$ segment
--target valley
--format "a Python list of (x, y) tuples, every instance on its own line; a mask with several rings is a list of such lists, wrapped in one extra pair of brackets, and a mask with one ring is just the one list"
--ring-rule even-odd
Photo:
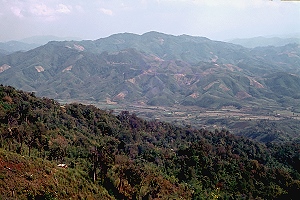
[[(92, 41), (53, 41), (31, 50), (24, 52), (16, 52), (0, 58), (0, 76), (1, 84), (8, 85), (27, 91), (34, 92), (37, 96), (55, 99), (62, 103), (69, 103), (76, 102), (95, 106), (102, 109), (111, 110), (117, 115), (122, 111), (126, 110), (146, 120), (160, 120), (197, 128), (220, 129), (226, 129), (237, 135), (244, 135), (257, 140), (267, 142), (286, 140), (294, 141), (299, 139), (300, 87), (300, 45), (296, 43), (287, 44), (283, 46), (270, 46), (251, 48), (224, 42), (214, 41), (204, 37), (197, 37), (185, 35), (176, 36), (152, 31), (141, 35), (126, 33), (115, 34), (108, 37)], [(267, 132), (272, 132), (273, 136), (269, 138)]]
[[(254, 128), (263, 123), (267, 123), (264, 129), (272, 134), (270, 130), (271, 124), (277, 124), (275, 129), (278, 133), (283, 132), (270, 140), (263, 140), (266, 142), (300, 141), (299, 133), (300, 129), (299, 121), (300, 119), (300, 112), (296, 109), (292, 107), (286, 109), (278, 107), (262, 107), (258, 106), (254, 107), (244, 107), (240, 109), (232, 106), (224, 107), (220, 109), (207, 109), (194, 106), (189, 106), (175, 105), (171, 107), (161, 106), (151, 106), (144, 104), (125, 104), (109, 103), (106, 101), (101, 102), (68, 100), (59, 100), (59, 102), (63, 104), (68, 103), (82, 103), (86, 105), (93, 105), (101, 109), (109, 111), (117, 115), (123, 111), (127, 111), (138, 116), (139, 117), (149, 121), (155, 120), (168, 122), (180, 126), (185, 126), (197, 128), (197, 129), (202, 128), (214, 131), (216, 129), (225, 129), (230, 131), (231, 133), (239, 135), (245, 135), (246, 129), (247, 127), (249, 132), (259, 132)], [(261, 138), (253, 137), (252, 139), (262, 140), (264, 136)], [(291, 131), (288, 127), (290, 126), (294, 127)]]
[(299, 157), (300, 141), (300, 47), (297, 43), (276, 47), (270, 46), (250, 49), (238, 45), (185, 35), (174, 36), (156, 32), (149, 32), (142, 35), (130, 34), (117, 34), (94, 41), (53, 41), (29, 51), (12, 53), (0, 56), (0, 195), (7, 199), (13, 198), (26, 199), (209, 199), (213, 196), (222, 199), (289, 199), (300, 191)]
[[(286, 119), (293, 119), (300, 120), (300, 112), (293, 112), (289, 109), (275, 108), (272, 107), (268, 108), (250, 107), (246, 108), (238, 109), (232, 106), (225, 107), (219, 110), (215, 109), (207, 109), (195, 106), (187, 106), (175, 105), (171, 107), (157, 106), (152, 106), (140, 104), (107, 104), (107, 102), (80, 101), (80, 103), (89, 105), (93, 105), (101, 109), (108, 110), (112, 110), (115, 114), (119, 114), (122, 111), (126, 110), (136, 114), (138, 116), (148, 120), (159, 120), (171, 122), (182, 122), (185, 124), (193, 124), (193, 126), (202, 126), (205, 124), (199, 123), (203, 120), (211, 118), (218, 119), (222, 119), (226, 118), (239, 120), (243, 121), (252, 120), (274, 120), (274, 121)], [(59, 102), (64, 103), (72, 103), (77, 101), (75, 100), (58, 100)], [(199, 122), (197, 125), (197, 119)]]

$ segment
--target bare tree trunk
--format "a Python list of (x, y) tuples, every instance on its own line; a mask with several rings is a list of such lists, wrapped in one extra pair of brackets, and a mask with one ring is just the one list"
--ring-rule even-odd
[(31, 146), (29, 144), (28, 149), (29, 147), (29, 151), (28, 154), (30, 158), (31, 150)]
[(96, 180), (96, 168), (94, 164), (93, 175), (93, 181), (95, 184)]

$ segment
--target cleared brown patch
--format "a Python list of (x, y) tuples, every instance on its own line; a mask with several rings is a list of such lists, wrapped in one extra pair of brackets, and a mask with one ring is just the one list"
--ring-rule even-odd
[(135, 84), (135, 80), (136, 82), (135, 78), (131, 78), (133, 79), (128, 79), (127, 81), (133, 84)]
[(231, 90), (223, 84), (220, 84), (219, 87), (220, 88), (225, 92)]
[(0, 73), (1, 73), (10, 68), (12, 67), (6, 64), (5, 64), (1, 66), (0, 69)]
[(74, 44), (74, 48), (79, 51), (84, 51), (85, 49), (83, 46)]
[(264, 86), (253, 78), (248, 77), (249, 81), (250, 81), (250, 85), (255, 87), (256, 88), (264, 88)]
[(199, 93), (196, 92), (190, 95), (192, 98), (198, 98), (199, 97)]
[(112, 100), (108, 98), (106, 99), (106, 103), (110, 105), (114, 105), (118, 103), (116, 102), (110, 101)]
[(45, 69), (41, 66), (35, 66), (35, 68), (39, 73), (45, 71)]
[(206, 90), (210, 89), (214, 84), (218, 84), (219, 82), (220, 81), (215, 81), (209, 84), (205, 87), (202, 89)]
[(245, 99), (253, 96), (251, 96), (251, 95), (244, 91), (239, 91), (235, 96), (236, 98), (240, 100)]
[(74, 67), (72, 65), (68, 67), (63, 70), (62, 72), (69, 71)]
[(242, 71), (242, 69), (234, 65), (230, 64), (224, 64), (224, 66), (226, 66), (228, 70), (233, 71), (231, 72), (236, 71)]
[(202, 76), (206, 76), (212, 74), (216, 73), (215, 72), (215, 70), (213, 69), (209, 69), (207, 70), (206, 70), (202, 73), (201, 74)]
[(122, 91), (124, 92), (121, 92), (114, 97), (114, 100), (121, 100), (125, 98), (127, 96), (128, 92), (126, 91)]

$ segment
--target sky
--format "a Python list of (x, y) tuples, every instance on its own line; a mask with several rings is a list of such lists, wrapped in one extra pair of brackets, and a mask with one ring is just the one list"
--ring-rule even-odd
[(300, 1), (260, 0), (0, 0), (0, 41), (18, 40), (27, 37), (43, 35), (50, 35), (62, 37), (75, 37), (83, 39), (96, 39), (106, 37), (113, 34), (126, 32), (140, 34), (151, 31), (156, 31), (168, 34), (177, 35), (185, 34), (195, 36), (200, 36), (207, 37), (214, 40), (225, 40), (237, 38), (247, 38), (261, 36), (273, 36), (300, 33)]

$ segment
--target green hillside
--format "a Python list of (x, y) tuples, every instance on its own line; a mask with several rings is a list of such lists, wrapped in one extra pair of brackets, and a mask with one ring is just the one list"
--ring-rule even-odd
[[(227, 106), (235, 106), (241, 108), (256, 105), (266, 107), (270, 103), (273, 107), (298, 106), (300, 65), (300, 54), (299, 45), (294, 44), (278, 47), (269, 46), (250, 49), (241, 46), (228, 43), (210, 40), (206, 38), (183, 35), (177, 36), (154, 32), (150, 32), (142, 35), (138, 35), (126, 33), (114, 35), (93, 41), (72, 41), (50, 42), (45, 45), (26, 52), (17, 52), (0, 58), (0, 83), (10, 85), (25, 91), (34, 91), (39, 96), (44, 96), (63, 101), (92, 101), (96, 103), (121, 104), (128, 105), (137, 104), (159, 106), (189, 105), (212, 109), (217, 109)], [(286, 74), (283, 78), (282, 74)]]
[[(126, 111), (122, 112), (118, 115), (113, 115), (111, 111), (100, 110), (92, 106), (73, 103), (62, 105), (51, 99), (45, 98), (37, 98), (34, 93), (27, 93), (8, 86), (0, 86), (0, 131), (1, 135), (0, 146), (0, 192), (3, 199), (97, 199), (101, 198), (106, 199), (295, 199), (295, 195), (300, 192), (300, 173), (299, 169), (300, 159), (300, 146), (296, 143), (274, 143), (264, 144), (241, 137), (234, 136), (225, 130), (210, 131), (203, 129), (194, 129), (189, 126), (180, 126), (155, 120), (151, 121), (146, 121)], [(69, 168), (60, 168), (57, 164), (67, 164)]]

